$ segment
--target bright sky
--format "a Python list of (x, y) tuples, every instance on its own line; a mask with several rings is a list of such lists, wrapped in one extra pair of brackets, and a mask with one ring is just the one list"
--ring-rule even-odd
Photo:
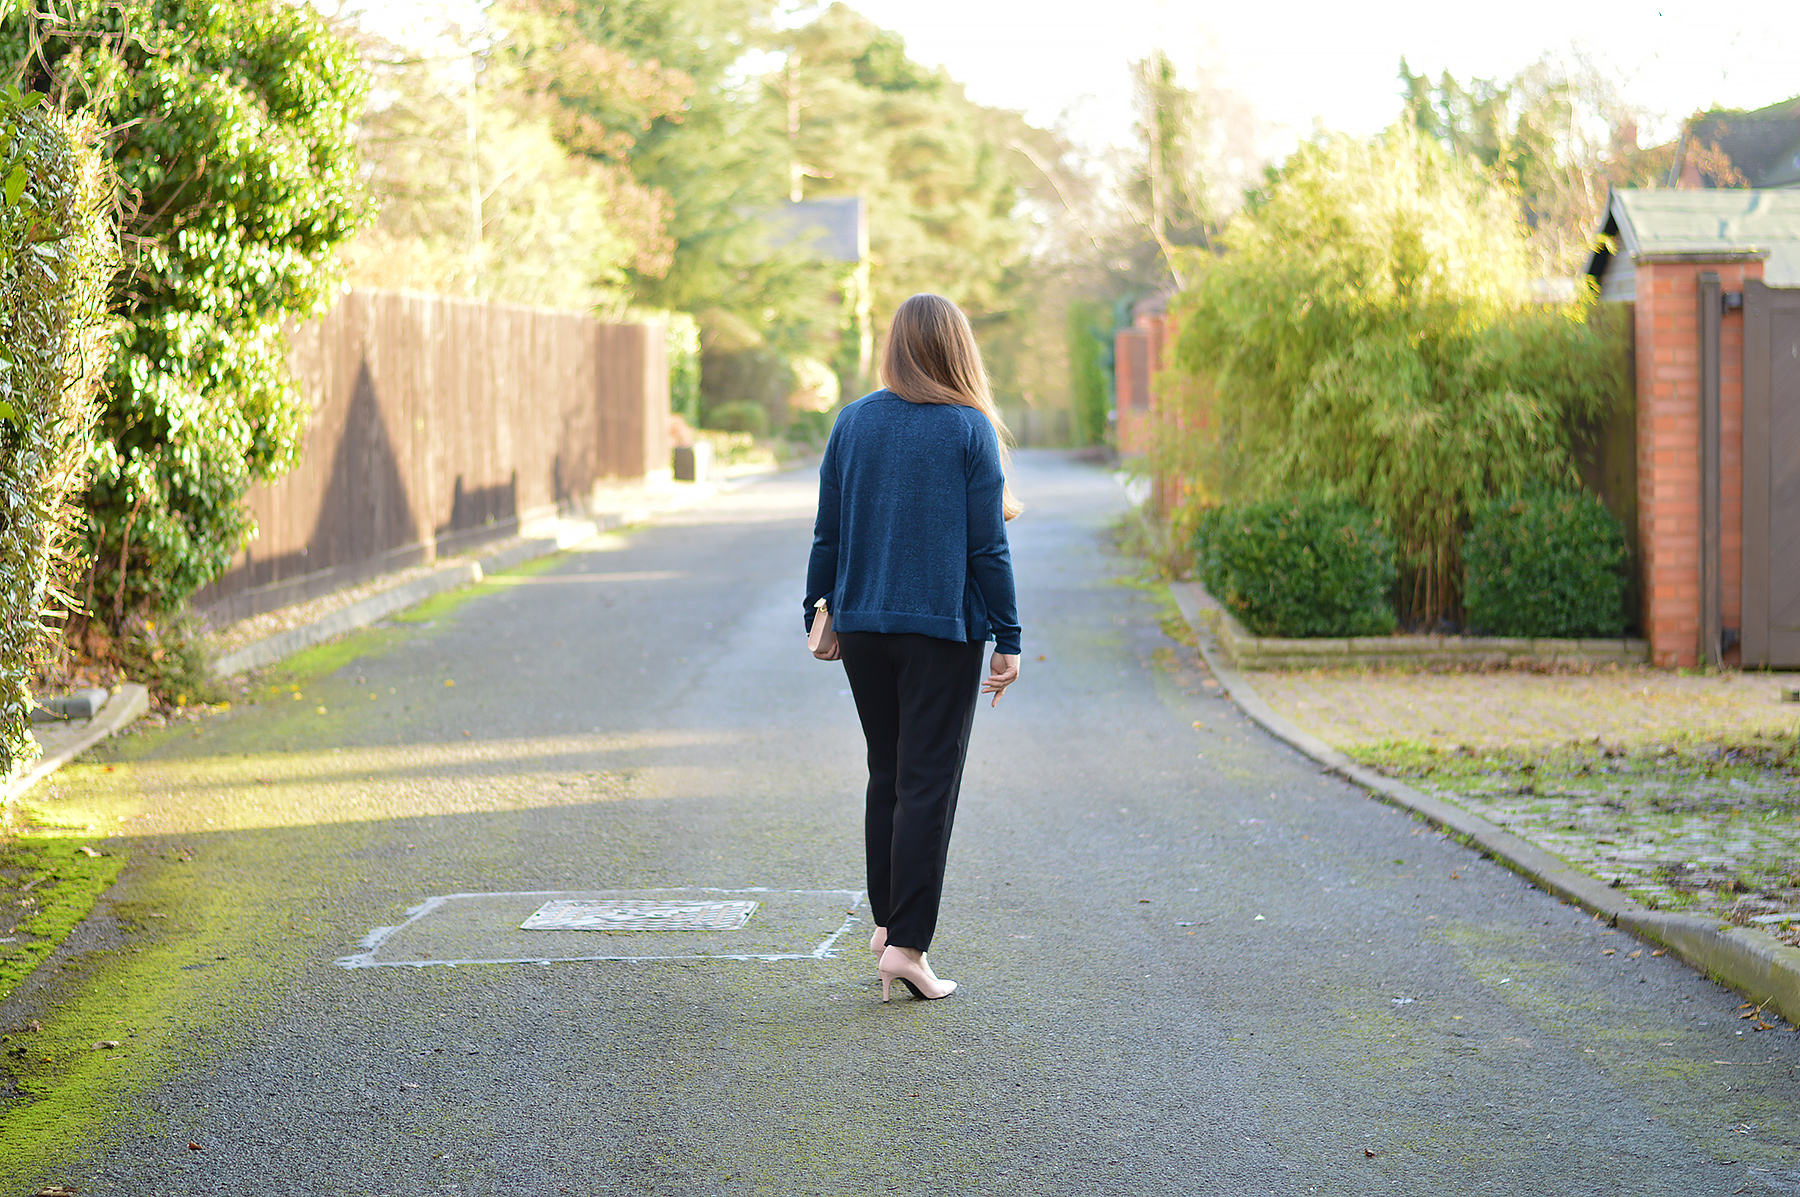
[(1095, 147), (1127, 141), (1132, 119), (1127, 65), (1159, 42), (1183, 70), (1205, 63), (1253, 104), (1262, 117), (1287, 132), (1268, 148), (1278, 151), (1321, 121), (1328, 127), (1366, 136), (1390, 124), (1399, 108), (1397, 69), (1402, 54), (1416, 73), (1508, 78), (1546, 53), (1584, 52), (1618, 80), (1627, 98), (1667, 122), (1645, 134), (1663, 134), (1698, 107), (1759, 107), (1800, 93), (1800, 5), (1793, 0), (1742, 0), (1733, 4), (1687, 0), (1611, 0), (1604, 4), (1541, 0), (1472, 4), (1464, 0), (1235, 0), (1081, 0), (851, 0), (852, 7), (905, 38), (912, 58), (948, 69), (982, 104), (1023, 110), (1035, 125), (1053, 124), (1068, 110), (1076, 139)]
[[(1509, 0), (1504, 4), (1441, 0), (1083, 0), (849, 0), (853, 8), (904, 37), (912, 58), (948, 69), (981, 103), (1024, 111), (1032, 123), (1052, 127), (1067, 115), (1069, 133), (1093, 150), (1129, 142), (1133, 117), (1128, 64), (1160, 43), (1183, 71), (1204, 67), (1241, 95), (1277, 130), (1264, 149), (1279, 156), (1318, 121), (1330, 128), (1367, 136), (1393, 122), (1399, 107), (1397, 69), (1402, 54), (1415, 72), (1506, 79), (1547, 53), (1584, 55), (1615, 78), (1625, 95), (1653, 118), (1645, 139), (1671, 135), (1680, 119), (1703, 106), (1759, 107), (1800, 93), (1800, 4), (1793, 0), (1610, 0), (1605, 5), (1566, 0)], [(363, 8), (371, 25), (409, 42), (444, 22), (478, 24), (485, 0), (314, 0), (324, 8)], [(788, 0), (792, 20), (804, 17), (808, 0)]]

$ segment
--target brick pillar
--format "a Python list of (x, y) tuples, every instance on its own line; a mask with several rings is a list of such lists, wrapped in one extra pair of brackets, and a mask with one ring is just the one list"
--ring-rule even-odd
[[(1701, 271), (1717, 272), (1724, 292), (1742, 292), (1744, 280), (1762, 278), (1762, 261), (1650, 261), (1636, 264), (1637, 410), (1639, 529), (1643, 591), (1642, 623), (1655, 663), (1666, 667), (1693, 666), (1699, 661), (1700, 569), (1700, 412), (1698, 276)], [(1723, 625), (1734, 630), (1741, 624), (1743, 412), (1743, 318), (1741, 310), (1726, 312), (1721, 325), (1721, 568)], [(1735, 662), (1735, 648), (1725, 658)]]
[(1132, 328), (1115, 333), (1115, 385), (1117, 449), (1122, 455), (1138, 455), (1148, 449), (1145, 425), (1149, 410), (1150, 338), (1144, 329)]

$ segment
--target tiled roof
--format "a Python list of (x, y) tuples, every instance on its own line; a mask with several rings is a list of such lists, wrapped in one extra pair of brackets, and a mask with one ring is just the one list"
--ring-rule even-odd
[[(1635, 262), (1660, 256), (1756, 256), (1765, 258), (1764, 281), (1773, 286), (1800, 286), (1800, 189), (1617, 190), (1612, 193), (1602, 235), (1617, 238), (1620, 254)], [(1599, 249), (1591, 256), (1586, 273), (1600, 279), (1612, 254)]]
[(1713, 111), (1694, 118), (1687, 131), (1686, 143), (1716, 144), (1752, 188), (1792, 187), (1800, 184), (1800, 96), (1755, 111)]

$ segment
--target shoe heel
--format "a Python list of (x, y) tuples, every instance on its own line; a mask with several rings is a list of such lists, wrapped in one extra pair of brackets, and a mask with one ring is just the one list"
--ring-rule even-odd
[(882, 984), (882, 1002), (887, 1004), (890, 1000), (890, 988), (893, 978), (887, 975), (882, 975), (880, 979)]

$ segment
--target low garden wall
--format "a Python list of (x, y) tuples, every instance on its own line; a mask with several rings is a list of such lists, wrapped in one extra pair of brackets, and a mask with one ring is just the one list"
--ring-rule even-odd
[(1196, 582), (1173, 583), (1187, 589), (1223, 648), (1239, 669), (1259, 670), (1411, 665), (1478, 668), (1529, 665), (1583, 669), (1648, 664), (1649, 642), (1641, 639), (1573, 639), (1416, 635), (1298, 638), (1260, 637), (1251, 633)]

